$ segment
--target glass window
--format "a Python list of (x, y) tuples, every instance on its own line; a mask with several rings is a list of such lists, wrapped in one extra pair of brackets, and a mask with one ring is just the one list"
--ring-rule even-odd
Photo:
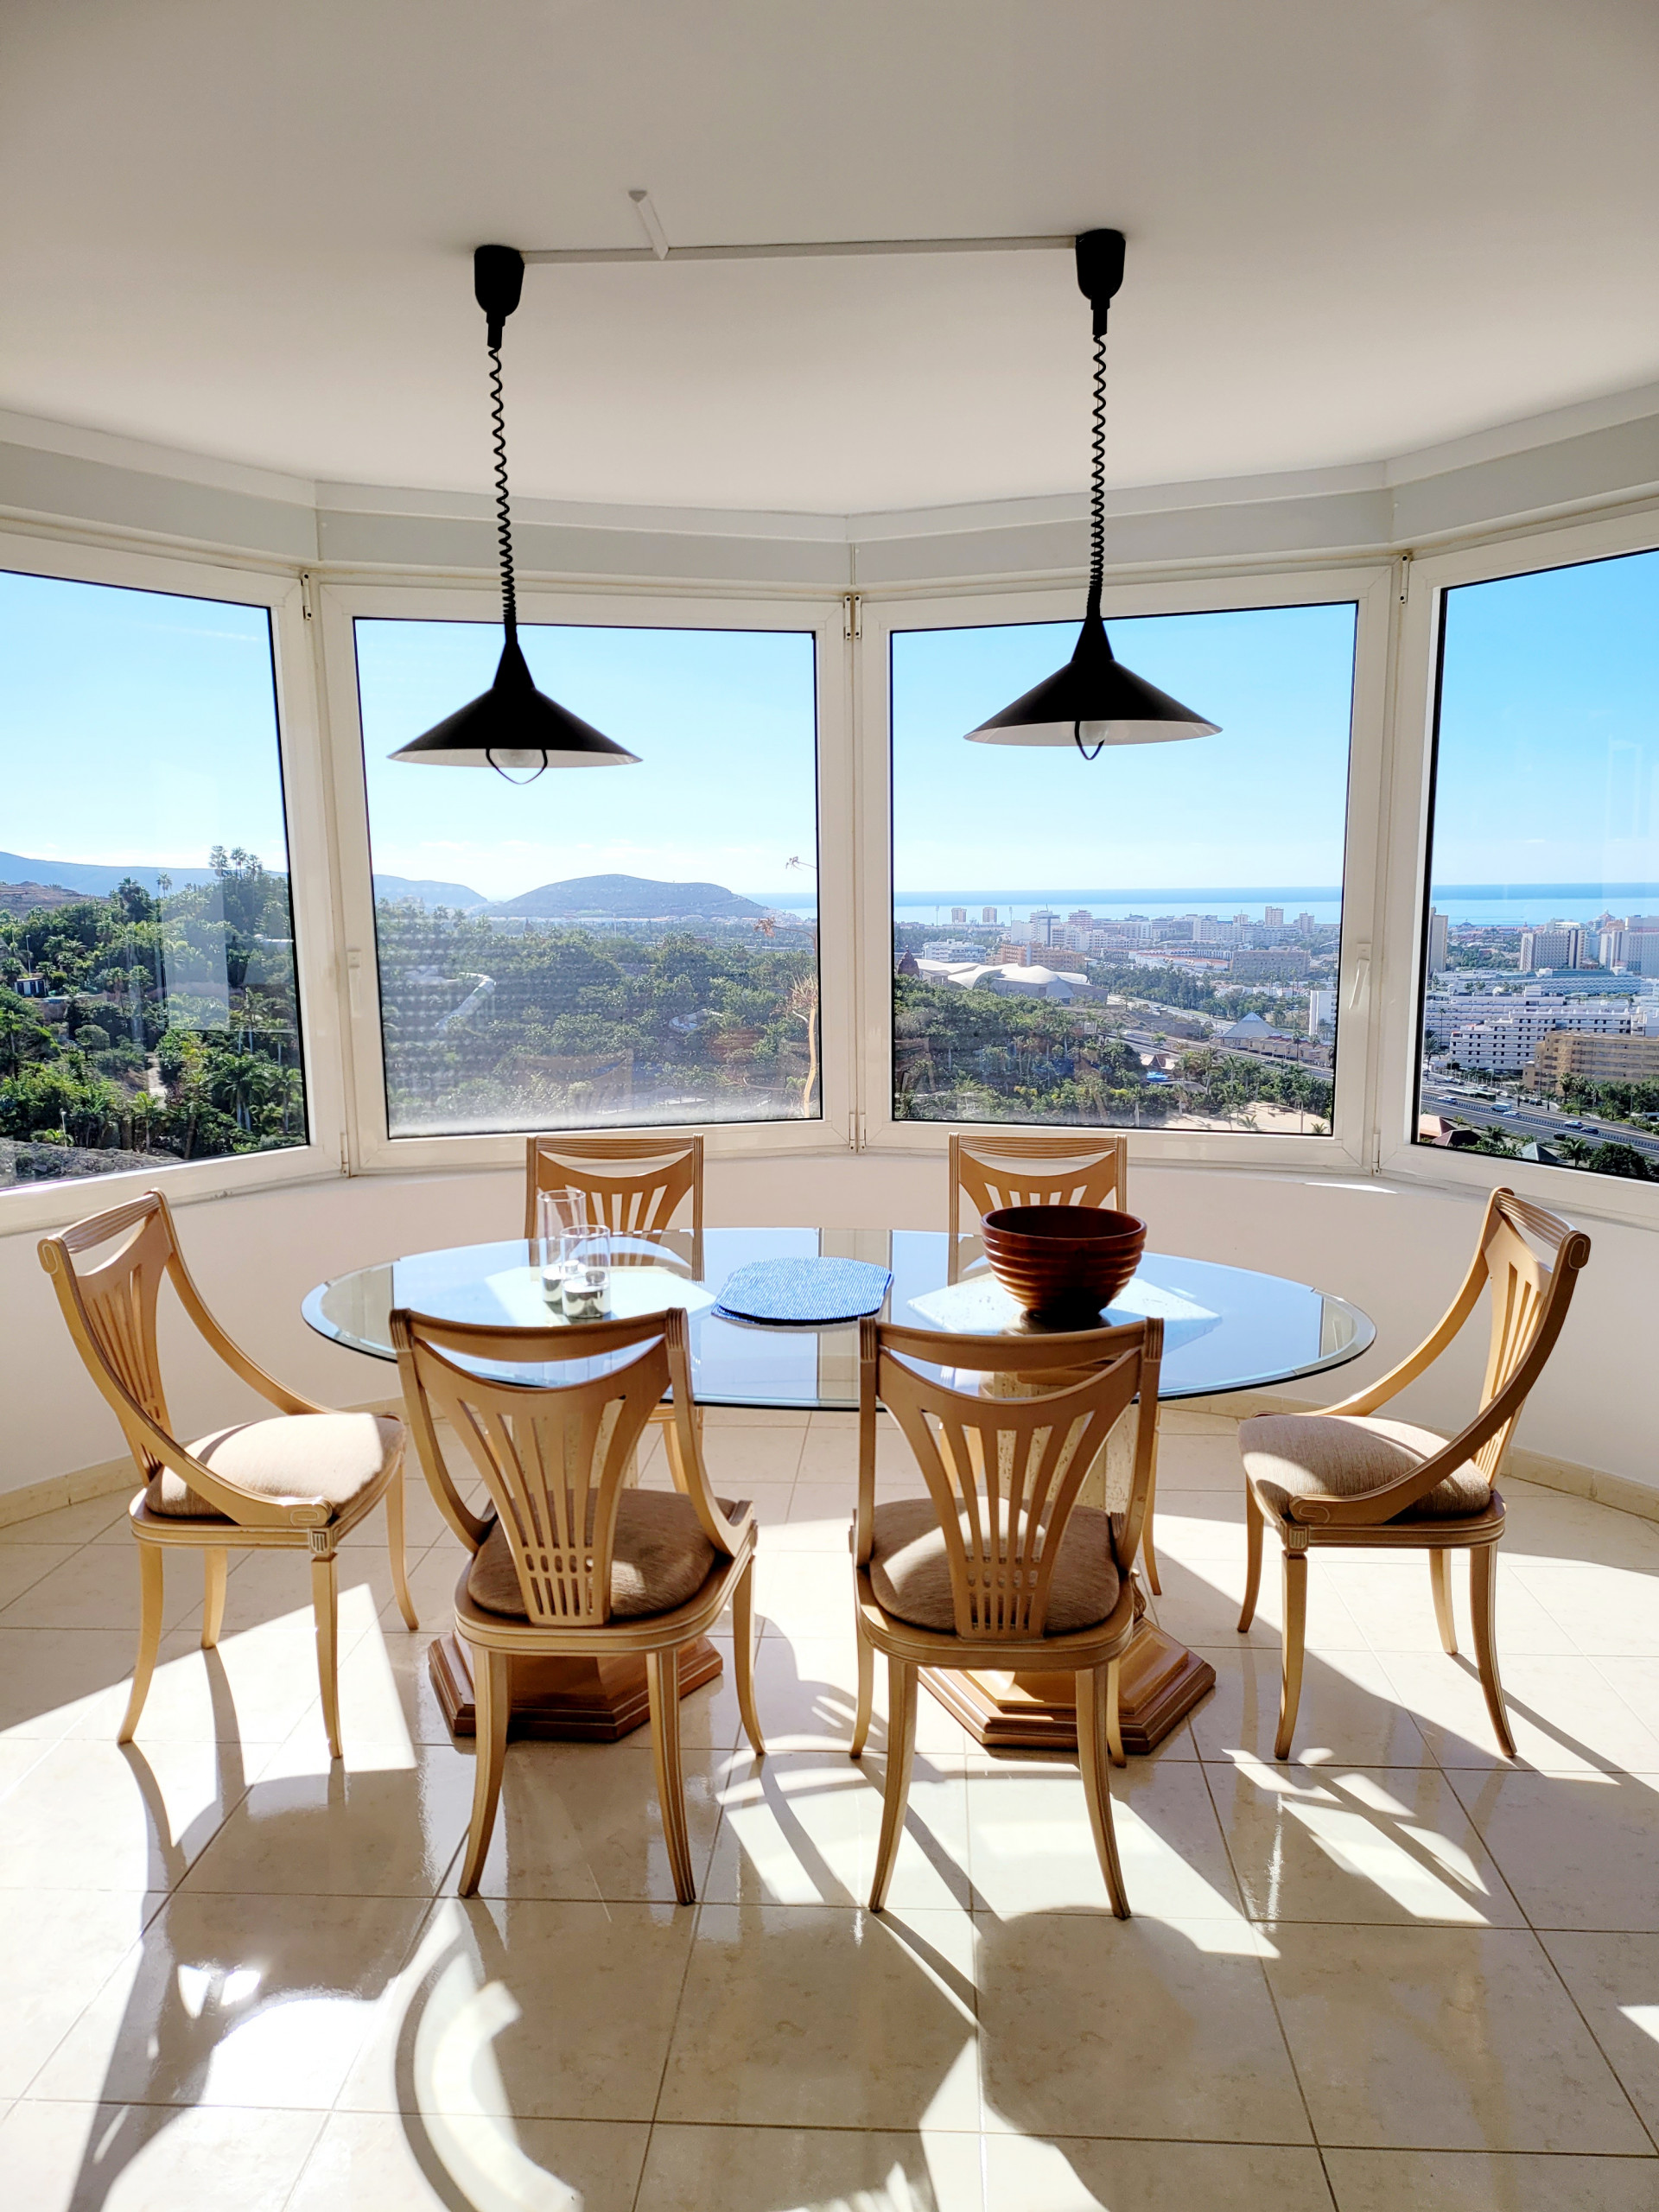
[(501, 641), (495, 624), (361, 619), (355, 625), (376, 906), (388, 1120), (393, 1138), (537, 1128), (797, 1120), (820, 1114), (815, 642), (811, 632), (527, 625), (519, 635), (537, 686), (640, 756), (639, 766), (550, 772), (524, 785), (488, 771), (414, 766), (387, 756), (490, 683)]
[(1659, 550), (1448, 588), (1443, 596), (1420, 1070), (1418, 1142), (1644, 1180), (1659, 1180)]
[(302, 1145), (307, 1125), (270, 617), (265, 607), (0, 572), (0, 753), (5, 764), (0, 859), (0, 1187)]
[(1357, 607), (1349, 602), (1112, 620), (1113, 650), (1135, 671), (1222, 727), (1217, 737), (1106, 749), (1090, 763), (1072, 750), (968, 744), (963, 734), (1069, 658), (1077, 626), (1054, 623), (894, 632), (892, 642), (893, 900), (893, 1113), (897, 1119), (1329, 1135), (1334, 1103), (1336, 1002)]

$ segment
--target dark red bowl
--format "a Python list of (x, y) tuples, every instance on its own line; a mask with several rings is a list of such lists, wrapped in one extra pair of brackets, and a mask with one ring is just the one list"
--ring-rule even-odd
[(1027, 1313), (1096, 1312), (1109, 1305), (1133, 1278), (1145, 1245), (1147, 1226), (1136, 1217), (1109, 1209), (1065, 1205), (1012, 1207), (995, 1210), (983, 1217), (980, 1230), (988, 1263), (996, 1279)]

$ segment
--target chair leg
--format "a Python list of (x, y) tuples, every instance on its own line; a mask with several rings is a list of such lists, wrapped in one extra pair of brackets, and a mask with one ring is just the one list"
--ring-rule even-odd
[(1162, 1595), (1154, 1537), (1155, 1514), (1157, 1472), (1155, 1458), (1147, 1489), (1141, 1536), (1141, 1551), (1145, 1567), (1150, 1594), (1154, 1597)]
[(1486, 1544), (1471, 1548), (1470, 1571), (1472, 1627), (1476, 1656), (1487, 1708), (1501, 1749), (1506, 1757), (1513, 1758), (1517, 1751), (1508, 1720), (1498, 1670), (1495, 1643), (1495, 1615), (1497, 1545)]
[(1127, 1767), (1127, 1757), (1122, 1737), (1120, 1701), (1121, 1666), (1115, 1661), (1107, 1671), (1104, 1694), (1106, 1738), (1110, 1763), (1119, 1768)]
[(200, 1643), (203, 1649), (216, 1648), (221, 1632), (226, 1591), (228, 1554), (224, 1548), (204, 1552), (204, 1605)]
[(862, 1757), (873, 1716), (874, 1663), (874, 1650), (864, 1635), (861, 1624), (855, 1621), (855, 1640), (857, 1667), (857, 1700), (850, 1756), (855, 1760)]
[(389, 1484), (385, 1500), (389, 1560), (395, 1595), (406, 1627), (412, 1631), (418, 1630), (419, 1622), (407, 1581), (405, 1551), (405, 1497), (403, 1471), (400, 1466)]
[(338, 1605), (336, 1556), (331, 1554), (326, 1557), (313, 1555), (311, 1565), (313, 1600), (319, 1678), (326, 1734), (332, 1760), (342, 1757), (338, 1699)]
[(1250, 1484), (1247, 1482), (1245, 1487), (1247, 1567), (1245, 1587), (1237, 1630), (1241, 1634), (1249, 1630), (1253, 1620), (1258, 1598), (1262, 1560), (1264, 1517), (1262, 1508)]
[(765, 1745), (754, 1692), (753, 1562), (752, 1558), (738, 1581), (733, 1602), (736, 1689), (744, 1728), (756, 1756), (764, 1756)]
[(1280, 1717), (1274, 1753), (1274, 1760), (1286, 1760), (1289, 1756), (1300, 1694), (1305, 1648), (1307, 1554), (1286, 1551), (1283, 1564), (1284, 1618), (1281, 1653), (1281, 1696)]
[(475, 1763), (474, 1798), (467, 1849), (458, 1887), (460, 1896), (475, 1895), (490, 1845), (502, 1783), (510, 1710), (508, 1658), (505, 1653), (469, 1646), (475, 1697)]
[(1109, 1738), (1109, 1720), (1117, 1702), (1116, 1660), (1103, 1667), (1079, 1672), (1076, 1678), (1077, 1732), (1080, 1764), (1095, 1844), (1115, 1916), (1125, 1920), (1131, 1916), (1116, 1840), (1109, 1773), (1112, 1760)]
[(162, 1553), (156, 1544), (141, 1541), (137, 1546), (141, 1586), (141, 1617), (138, 1647), (129, 1702), (117, 1737), (118, 1745), (130, 1742), (144, 1705), (154, 1671), (161, 1637), (163, 1609), (164, 1567)]
[(685, 1809), (681, 1745), (678, 1649), (650, 1651), (646, 1656), (647, 1680), (660, 1814), (677, 1899), (683, 1904), (696, 1903), (696, 1891)]
[(884, 1909), (904, 1825), (913, 1757), (917, 1714), (918, 1668), (888, 1656), (889, 1705), (888, 1733), (883, 1812), (872, 1881), (870, 1904), (874, 1911)]
[(1443, 1649), (1449, 1656), (1456, 1656), (1458, 1649), (1450, 1578), (1450, 1554), (1443, 1549), (1430, 1550), (1428, 1556), (1436, 1622)]

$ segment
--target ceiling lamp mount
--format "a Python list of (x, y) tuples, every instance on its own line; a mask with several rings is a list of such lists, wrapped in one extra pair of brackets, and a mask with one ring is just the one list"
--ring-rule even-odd
[(518, 643), (500, 354), (505, 323), (520, 302), (525, 259), (515, 248), (491, 244), (475, 249), (474, 295), (486, 318), (497, 516), (505, 641), (492, 687), (390, 756), (412, 764), (492, 767), (512, 783), (532, 782), (548, 768), (638, 764), (638, 758), (537, 689)]
[(1075, 247), (1078, 286), (1091, 305), (1094, 342), (1089, 582), (1084, 619), (1071, 662), (967, 734), (972, 742), (1014, 746), (1071, 746), (1091, 760), (1107, 746), (1171, 741), (1217, 734), (1218, 728), (1123, 666), (1112, 653), (1102, 615), (1104, 559), (1104, 480), (1106, 401), (1106, 338), (1109, 304), (1122, 283), (1125, 237), (1117, 230), (1096, 229), (1077, 236)]

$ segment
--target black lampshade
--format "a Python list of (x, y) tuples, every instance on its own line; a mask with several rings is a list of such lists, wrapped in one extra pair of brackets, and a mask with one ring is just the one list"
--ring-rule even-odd
[(537, 690), (518, 641), (500, 353), (505, 322), (520, 302), (524, 258), (515, 248), (485, 245), (474, 252), (474, 296), (486, 315), (486, 346), (491, 365), (491, 407), (505, 643), (492, 687), (389, 757), (418, 765), (493, 768), (511, 780), (532, 781), (547, 768), (639, 765), (639, 758)]
[(1103, 621), (1096, 613), (1084, 620), (1071, 660), (968, 734), (970, 741), (1027, 746), (1095, 746), (1163, 742), (1216, 734), (1219, 728), (1120, 664), (1113, 655)]
[(394, 760), (428, 765), (496, 767), (501, 771), (638, 764), (638, 758), (536, 688), (515, 635), (508, 635), (492, 687), (391, 755)]
[(1085, 617), (1072, 657), (1066, 665), (966, 734), (969, 741), (1014, 746), (1071, 746), (1092, 758), (1104, 746), (1165, 742), (1217, 734), (1219, 728), (1120, 664), (1112, 653), (1102, 617), (1104, 563), (1104, 454), (1106, 410), (1106, 341), (1109, 305), (1122, 282), (1125, 240), (1117, 230), (1098, 229), (1081, 234), (1075, 242), (1078, 286), (1091, 305), (1095, 349), (1091, 446), (1090, 573)]

